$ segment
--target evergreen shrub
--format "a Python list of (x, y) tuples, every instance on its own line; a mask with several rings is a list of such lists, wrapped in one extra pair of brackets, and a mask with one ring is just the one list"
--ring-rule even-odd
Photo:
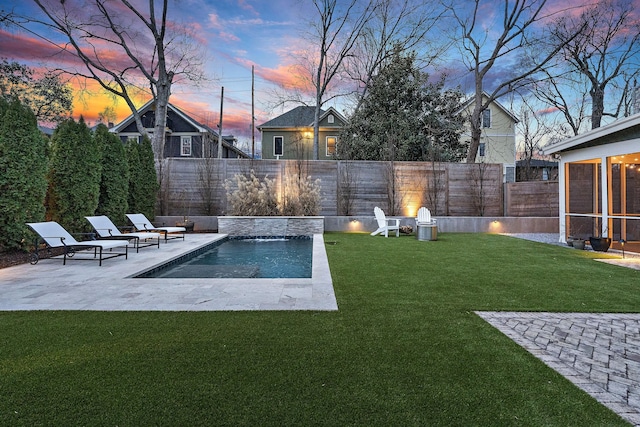
[(46, 171), (47, 173), (46, 139), (38, 129), (34, 113), (26, 106), (16, 100), (8, 102), (0, 97), (0, 250), (27, 248), (32, 236), (25, 222), (42, 222), (45, 217), (45, 197), (47, 188)]
[(102, 153), (102, 173), (100, 185), (100, 192), (98, 206), (96, 210), (96, 215), (107, 215), (115, 224), (125, 224), (126, 220), (125, 215), (128, 211), (129, 173), (129, 169), (124, 146), (119, 138), (114, 134), (109, 132), (108, 128), (103, 124), (99, 124), (96, 129), (94, 136), (99, 147)]
[(102, 153), (85, 122), (82, 117), (78, 122), (72, 119), (66, 120), (58, 125), (52, 138), (52, 148), (49, 175), (48, 214), (51, 219), (58, 222), (71, 233), (76, 232), (90, 231), (90, 227), (84, 216), (94, 215), (98, 205), (102, 167)]

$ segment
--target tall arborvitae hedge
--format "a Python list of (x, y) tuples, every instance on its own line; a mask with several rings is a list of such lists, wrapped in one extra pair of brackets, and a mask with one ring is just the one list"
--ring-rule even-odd
[(109, 132), (108, 128), (103, 124), (99, 124), (96, 129), (94, 136), (97, 144), (101, 150), (102, 154), (102, 174), (100, 188), (99, 202), (96, 211), (96, 215), (106, 215), (116, 224), (126, 224), (126, 219), (125, 215), (128, 211), (129, 173), (129, 169), (124, 146), (119, 138), (114, 134)]
[(98, 205), (101, 175), (101, 151), (82, 117), (79, 122), (69, 119), (59, 124), (52, 138), (52, 147), (49, 176), (49, 215), (51, 219), (58, 222), (71, 233), (91, 230), (85, 217), (94, 214)]
[(141, 143), (130, 141), (127, 145), (127, 156), (130, 174), (129, 179), (129, 211), (132, 213), (144, 213), (149, 219), (153, 219), (155, 215), (155, 206), (159, 185), (157, 179), (154, 156), (151, 142), (146, 136)]
[(32, 242), (31, 235), (25, 222), (42, 222), (45, 217), (44, 201), (47, 187), (46, 174), (47, 170), (46, 139), (38, 129), (35, 116), (31, 110), (17, 101), (8, 102), (0, 98), (0, 250), (25, 247)]

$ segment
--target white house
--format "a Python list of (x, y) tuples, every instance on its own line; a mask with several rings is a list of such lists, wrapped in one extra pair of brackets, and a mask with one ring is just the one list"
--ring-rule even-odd
[(564, 242), (569, 235), (585, 238), (592, 236), (611, 237), (615, 248), (624, 241), (625, 249), (640, 251), (640, 113), (616, 121), (608, 125), (548, 146), (543, 149), (544, 153), (559, 158), (559, 182), (560, 240)]
[[(476, 158), (476, 163), (498, 163), (503, 165), (503, 180), (506, 182), (515, 182), (516, 158), (516, 125), (519, 121), (512, 113), (496, 100), (490, 103), (487, 109), (484, 110), (482, 116), (482, 124), (480, 144)], [(473, 106), (473, 97), (462, 106), (461, 113), (470, 116)], [(461, 138), (470, 142), (471, 136), (470, 124), (467, 119)], [(487, 102), (488, 96), (483, 93), (483, 102)]]

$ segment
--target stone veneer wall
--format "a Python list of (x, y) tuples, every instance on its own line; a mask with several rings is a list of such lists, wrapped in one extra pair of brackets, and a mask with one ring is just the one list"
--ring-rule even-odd
[(259, 217), (237, 216), (220, 216), (218, 219), (218, 232), (234, 236), (295, 236), (319, 234), (324, 234), (324, 217), (320, 216), (308, 217)]

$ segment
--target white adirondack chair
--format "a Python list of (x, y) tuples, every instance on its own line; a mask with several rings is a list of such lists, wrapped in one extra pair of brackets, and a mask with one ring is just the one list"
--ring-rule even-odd
[(436, 219), (431, 217), (431, 215), (430, 210), (425, 207), (421, 207), (418, 211), (417, 217), (415, 219), (416, 223), (416, 227), (420, 225), (433, 225), (436, 223)]
[(397, 237), (399, 237), (400, 219), (396, 218), (389, 218), (387, 219), (383, 211), (379, 207), (375, 207), (374, 210), (375, 217), (378, 224), (378, 229), (370, 234), (373, 236), (384, 232), (385, 237), (388, 237), (389, 230), (393, 231), (394, 229)]

